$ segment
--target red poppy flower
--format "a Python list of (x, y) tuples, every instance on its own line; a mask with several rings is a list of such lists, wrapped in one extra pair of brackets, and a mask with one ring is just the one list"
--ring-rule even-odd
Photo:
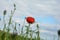
[(31, 24), (35, 22), (35, 19), (32, 17), (28, 17), (27, 16), (26, 21)]

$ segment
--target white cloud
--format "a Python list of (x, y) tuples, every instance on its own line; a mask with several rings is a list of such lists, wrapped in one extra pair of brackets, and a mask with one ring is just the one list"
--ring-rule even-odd
[[(0, 2), (1, 6), (0, 4), (1, 7), (4, 7), (0, 9), (2, 10), (4, 8), (8, 8), (6, 9), (8, 10), (13, 8), (13, 3), (16, 3), (17, 9), (15, 14), (17, 15), (15, 16), (24, 16), (31, 15), (34, 16), (32, 15), (36, 16), (45, 15), (43, 16), (50, 15), (54, 16), (57, 20), (60, 20), (59, 18), (60, 14), (59, 9), (60, 11), (60, 4), (59, 6), (60, 2), (59, 4), (56, 0), (28, 0), (30, 1), (26, 0), (12, 0), (6, 1), (8, 0), (3, 0), (1, 1)], [(59, 16), (58, 17), (58, 15), (59, 15)], [(57, 17), (56, 18), (56, 16), (57, 16)], [(57, 18), (58, 18), (59, 19), (57, 19)]]
[(41, 33), (51, 34), (49, 35), (53, 34), (51, 35), (57, 35), (56, 31), (55, 33), (51, 31), (45, 30), (40, 30)]

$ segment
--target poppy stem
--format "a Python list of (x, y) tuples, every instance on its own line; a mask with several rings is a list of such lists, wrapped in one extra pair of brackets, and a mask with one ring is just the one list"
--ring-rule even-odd
[(27, 25), (27, 30), (26, 34), (27, 34), (26, 40), (28, 40), (29, 29), (30, 27), (30, 22), (28, 26)]
[[(30, 40), (34, 40), (32, 39), (33, 31), (32, 30), (29, 30), (30, 34)], [(29, 26), (31, 25), (30, 23)]]

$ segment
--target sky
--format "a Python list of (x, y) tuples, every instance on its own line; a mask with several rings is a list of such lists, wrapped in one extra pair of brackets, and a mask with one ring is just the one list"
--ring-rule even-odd
[[(34, 17), (37, 23), (39, 24), (40, 28), (40, 34), (41, 38), (45, 39), (46, 40), (47, 37), (47, 40), (54, 40), (53, 39), (54, 37), (55, 39), (56, 40), (57, 40), (58, 34), (57, 36), (57, 32), (60, 28), (60, 0), (0, 0), (0, 18), (4, 17), (3, 16), (3, 10), (7, 10), (7, 13), (6, 18), (7, 20), (10, 15), (10, 11), (13, 10), (13, 5), (15, 2), (16, 6), (16, 10), (13, 16), (13, 21), (17, 21), (15, 22), (22, 24), (24, 20), (25, 17), (30, 16)], [(2, 27), (1, 26), (3, 26), (3, 22), (0, 21), (0, 23), (1, 27), (0, 25), (0, 29), (4, 28)], [(34, 23), (33, 25), (35, 25)], [(50, 38), (51, 38), (51, 39), (50, 39)]]

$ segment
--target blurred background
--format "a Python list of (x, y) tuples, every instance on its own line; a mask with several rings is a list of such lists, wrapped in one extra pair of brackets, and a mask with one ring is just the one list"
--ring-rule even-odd
[[(9, 19), (9, 18), (11, 14), (10, 15), (11, 11), (11, 10), (15, 9), (13, 7), (14, 2), (16, 5), (16, 10), (12, 18), (13, 22), (17, 22), (15, 23), (20, 24), (21, 27), (22, 26), (24, 22), (25, 17), (30, 16), (34, 17), (36, 21), (36, 23), (35, 23), (31, 25), (32, 27), (33, 28), (30, 28), (34, 30), (36, 28), (34, 27), (33, 26), (37, 26), (36, 25), (37, 22), (39, 24), (40, 32), (40, 38), (44, 39), (45, 40), (58, 40), (58, 36), (57, 32), (60, 28), (60, 0), (0, 0), (0, 30), (3, 30), (3, 11), (6, 10), (7, 10), (7, 14), (5, 20), (7, 24)], [(19, 34), (19, 28), (18, 30), (19, 26), (17, 25), (17, 30)], [(12, 26), (11, 28), (11, 33), (12, 31)], [(25, 24), (27, 25), (26, 21)]]

